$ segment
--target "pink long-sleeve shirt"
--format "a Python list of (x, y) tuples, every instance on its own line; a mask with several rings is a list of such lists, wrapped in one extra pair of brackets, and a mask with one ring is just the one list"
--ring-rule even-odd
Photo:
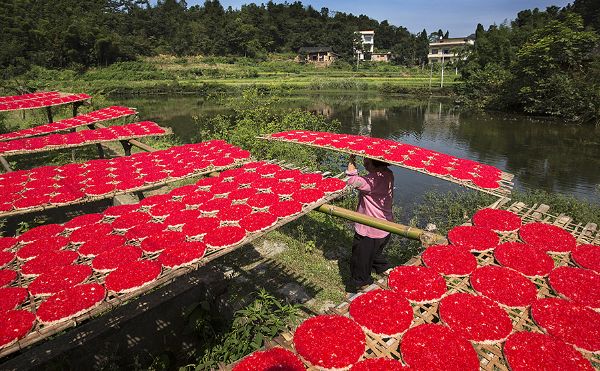
[[(347, 183), (359, 190), (359, 199), (357, 211), (366, 215), (385, 220), (392, 221), (393, 217), (392, 209), (394, 177), (392, 171), (386, 168), (383, 168), (369, 173), (365, 176), (359, 176), (357, 171), (347, 171), (346, 173), (349, 177)], [(359, 235), (372, 238), (384, 238), (390, 233), (355, 222), (355, 230)]]

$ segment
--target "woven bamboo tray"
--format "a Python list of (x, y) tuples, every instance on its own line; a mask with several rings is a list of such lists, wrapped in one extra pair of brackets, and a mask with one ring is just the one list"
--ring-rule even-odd
[(151, 137), (164, 136), (174, 134), (170, 128), (163, 128), (164, 132), (162, 133), (158, 133), (138, 135), (132, 135), (109, 139), (99, 140), (93, 140), (75, 144), (55, 145), (43, 146), (45, 147), (29, 150), (10, 151), (0, 152), (0, 156), (8, 157), (11, 156), (44, 152), (56, 150), (66, 149), (70, 149), (89, 145), (105, 143), (119, 141), (127, 141), (133, 139)]
[(97, 196), (87, 196), (79, 200), (71, 202), (59, 204), (50, 204), (23, 209), (13, 210), (9, 212), (0, 213), (0, 218), (4, 218), (28, 213), (42, 211), (67, 206), (92, 202), (108, 198), (111, 198), (117, 195), (142, 191), (161, 186), (186, 179), (202, 176), (219, 171), (223, 171), (234, 168), (249, 162), (248, 158), (243, 160), (236, 160), (233, 164), (222, 167), (216, 167), (212, 165), (204, 169), (187, 175), (183, 177), (171, 177), (158, 182), (146, 184), (139, 187), (121, 191), (117, 190), (112, 192)]
[[(297, 219), (320, 206), (346, 194), (350, 191), (350, 186), (340, 191), (332, 193), (317, 202), (304, 206), (300, 213), (286, 218), (279, 219), (276, 224), (264, 230), (247, 235), (245, 239), (230, 247), (222, 249), (207, 249), (206, 254), (199, 262), (175, 269), (163, 268), (161, 275), (153, 282), (137, 290), (128, 293), (120, 294), (109, 293), (106, 299), (98, 306), (76, 317), (51, 325), (44, 325), (37, 323), (34, 328), (28, 335), (12, 345), (0, 350), (0, 358), (8, 355), (57, 334), (66, 329), (76, 326), (82, 322), (100, 315), (139, 296), (171, 282), (176, 278), (195, 270), (208, 263), (243, 246), (268, 233), (292, 221)], [(42, 298), (30, 298), (19, 308), (29, 310), (35, 313), (35, 309), (39, 307)], [(85, 283), (103, 283), (108, 273), (95, 272)], [(18, 280), (10, 285), (16, 287), (27, 287), (34, 278), (26, 278), (19, 276)], [(17, 259), (8, 265), (7, 269), (19, 270), (21, 263)], [(80, 258), (73, 264), (84, 264), (91, 265), (93, 258)], [(144, 252), (144, 258), (150, 260), (156, 259), (160, 253), (149, 254)]]
[[(18, 111), (23, 110), (38, 109), (51, 107), (70, 104), (74, 103), (87, 101), (91, 101), (92, 97), (88, 96), (89, 97), (84, 97), (68, 102), (61, 102), (52, 104), (33, 107), (16, 108), (8, 109), (0, 109), (0, 112)], [(21, 101), (28, 101), (40, 99), (46, 99), (63, 98), (69, 96), (75, 95), (76, 94), (66, 93), (60, 92), (57, 97), (41, 98), (36, 98), (20, 100)]]
[[(591, 243), (600, 244), (600, 233), (594, 223), (576, 224), (571, 218), (561, 214), (557, 216), (548, 213), (549, 207), (545, 205), (534, 205), (530, 207), (518, 202), (503, 208), (517, 214), (522, 218), (524, 223), (539, 221), (559, 226), (573, 234), (577, 239), (579, 243)], [(402, 360), (399, 348), (401, 337), (385, 337), (366, 333), (366, 350), (363, 358), (374, 358), (381, 357), (392, 358)], [(495, 370), (510, 371), (502, 352), (503, 343), (489, 344), (472, 343), (479, 357), (481, 370), (490, 371)], [(532, 320), (528, 309), (509, 308), (503, 307), (511, 319), (515, 331), (527, 331), (543, 333), (542, 329)], [(411, 328), (426, 323), (439, 323), (438, 302), (428, 304), (412, 304), (414, 316)], [(475, 293), (469, 282), (469, 277), (445, 277), (449, 294), (458, 293)], [(293, 332), (285, 332), (267, 344), (266, 348), (278, 346), (295, 352), (293, 345)], [(530, 278), (538, 290), (538, 298), (557, 297), (545, 278)], [(477, 260), (478, 266), (493, 265), (499, 265), (494, 261), (493, 251), (474, 253)], [(575, 266), (568, 254), (550, 254), (555, 262), (555, 266)], [(348, 315), (349, 307), (351, 300), (347, 300), (325, 314)], [(580, 353), (591, 362), (594, 368), (600, 369), (600, 355), (586, 352)], [(363, 292), (382, 288), (388, 289), (387, 278), (383, 278), (366, 288)], [(518, 237), (515, 232), (500, 234), (501, 241), (516, 241)], [(420, 256), (416, 256), (404, 265), (423, 266)], [(231, 370), (232, 365), (227, 366), (221, 365), (219, 370)], [(307, 369), (311, 371), (317, 371), (317, 368), (306, 364)], [(354, 299), (360, 293), (349, 299)], [(463, 225), (471, 225), (470, 222)], [(504, 204), (509, 200), (505, 199)]]
[[(83, 126), (88, 126), (103, 122), (125, 118), (132, 116), (137, 117), (137, 112), (133, 113), (129, 113), (114, 117), (106, 118), (100, 118), (90, 122), (83, 123), (75, 123), (65, 128), (56, 129), (52, 129), (48, 128), (47, 131), (41, 133), (20, 135), (18, 136), (9, 138), (0, 136), (0, 142), (18, 139), (40, 136), (54, 133), (63, 132)], [(48, 127), (59, 123), (64, 120), (60, 120), (53, 123), (40, 125), (35, 127), (36, 129)], [(79, 116), (74, 117), (67, 119), (69, 120), (73, 120), (78, 118)], [(30, 129), (25, 129), (14, 132), (16, 133)], [(88, 114), (84, 114), (80, 116), (84, 116)]]
[(423, 169), (419, 169), (407, 166), (401, 163), (387, 160), (369, 155), (356, 151), (315, 145), (311, 143), (299, 142), (282, 139), (269, 136), (260, 136), (257, 138), (265, 140), (296, 144), (307, 146), (315, 148), (331, 150), (352, 155), (360, 156), (382, 161), (397, 166), (425, 174), (451, 182), (469, 188), (473, 189), (499, 197), (506, 197), (510, 195), (514, 186), (512, 180), (515, 175), (504, 172), (501, 173), (500, 187), (497, 189), (488, 189), (479, 187), (470, 182), (457, 180), (451, 177), (434, 174)]

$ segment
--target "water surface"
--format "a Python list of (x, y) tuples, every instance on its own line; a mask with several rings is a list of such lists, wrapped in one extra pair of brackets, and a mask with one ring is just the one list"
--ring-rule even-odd
[[(520, 190), (538, 189), (570, 195), (600, 205), (600, 127), (567, 124), (556, 120), (495, 113), (463, 113), (448, 100), (438, 99), (420, 100), (412, 98), (359, 95), (329, 94), (325, 95), (306, 95), (283, 98), (279, 104), (283, 108), (301, 108), (341, 121), (343, 132), (397, 140), (463, 158), (467, 158), (492, 165), (515, 175), (515, 188)], [(204, 101), (196, 97), (159, 97), (155, 98), (117, 99), (109, 103), (135, 107), (139, 110), (141, 119), (152, 120), (172, 128), (182, 142), (187, 143), (197, 140), (198, 130), (193, 117), (197, 116), (201, 120), (207, 120), (218, 114), (229, 114), (229, 109), (220, 101)], [(407, 207), (420, 200), (425, 192), (431, 190), (445, 191), (463, 189), (459, 186), (443, 180), (408, 170), (394, 167), (396, 178), (396, 202)]]

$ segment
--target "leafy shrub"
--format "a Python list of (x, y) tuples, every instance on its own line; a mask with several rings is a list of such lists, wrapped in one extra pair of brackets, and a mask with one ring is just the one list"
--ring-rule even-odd
[(30, 81), (34, 84), (38, 83), (42, 81), (71, 81), (77, 77), (77, 72), (73, 70), (66, 69), (58, 70), (48, 69), (43, 67), (37, 66), (32, 66), (28, 72), (23, 75), (24, 80)]
[(197, 364), (187, 366), (183, 369), (207, 370), (216, 369), (219, 363), (231, 364), (248, 354), (261, 348), (267, 340), (271, 339), (281, 332), (291, 327), (298, 319), (299, 310), (296, 305), (284, 304), (264, 290), (260, 290), (256, 295), (256, 300), (244, 308), (235, 312), (231, 328), (219, 334), (207, 328), (208, 325), (205, 318), (201, 316), (194, 318), (194, 324), (200, 332), (199, 334), (211, 344), (202, 352)]
[(550, 206), (549, 212), (554, 215), (558, 215), (562, 213), (572, 218), (578, 223), (580, 222), (584, 224), (590, 222), (600, 224), (600, 205), (580, 200), (574, 197), (557, 193), (551, 193), (538, 189), (522, 192), (514, 191), (512, 196), (512, 201), (519, 201), (524, 203), (529, 206), (536, 204), (546, 204)]
[(457, 88), (468, 106), (472, 108), (485, 109), (494, 109), (499, 110), (508, 106), (510, 101), (514, 99), (514, 96), (507, 96), (505, 93), (512, 76), (508, 70), (497, 64), (491, 63), (486, 65), (483, 69), (478, 69), (469, 74), (469, 78), (464, 80)]
[(483, 193), (470, 191), (464, 192), (450, 192), (446, 193), (434, 192), (429, 192), (424, 195), (422, 203), (415, 205), (414, 212), (415, 221), (417, 225), (423, 227), (430, 223), (435, 224), (439, 233), (444, 235), (455, 226), (463, 223), (469, 219), (471, 215), (479, 209), (491, 204), (496, 198)]
[[(487, 206), (496, 201), (494, 197), (478, 192), (466, 191), (468, 192), (450, 192), (446, 193), (434, 192), (429, 192), (425, 194), (423, 202), (415, 206), (415, 223), (422, 228), (428, 223), (436, 224), (438, 232), (444, 235), (450, 229), (465, 222), (479, 209)], [(562, 213), (571, 217), (578, 222), (584, 223), (592, 222), (600, 225), (600, 205), (590, 203), (572, 196), (568, 196), (557, 193), (550, 193), (543, 190), (535, 189), (524, 191), (513, 191), (511, 202), (522, 202), (529, 206), (536, 204), (545, 204), (550, 205), (550, 214), (557, 215)]]
[(250, 151), (256, 158), (285, 160), (300, 165), (316, 166), (326, 157), (324, 151), (296, 145), (257, 139), (257, 136), (287, 130), (310, 130), (335, 132), (339, 130), (341, 124), (337, 121), (329, 121), (323, 116), (315, 115), (299, 109), (289, 110), (282, 110), (277, 107), (278, 97), (263, 95), (256, 89), (243, 91), (241, 100), (235, 100), (235, 106), (233, 115), (220, 115), (206, 121), (199, 117), (193, 118), (199, 127), (198, 142), (214, 138), (221, 139)]

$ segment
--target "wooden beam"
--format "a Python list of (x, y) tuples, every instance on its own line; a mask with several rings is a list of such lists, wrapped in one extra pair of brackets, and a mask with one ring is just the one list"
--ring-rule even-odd
[[(96, 144), (99, 156), (101, 159), (105, 158), (105, 156), (103, 148), (101, 143), (98, 143)], [(87, 125), (90, 130), (95, 130), (97, 125), (99, 126), (99, 124), (88, 124), (90, 125)]]
[[(131, 139), (127, 141), (132, 145), (141, 149), (148, 152), (154, 152), (159, 150), (133, 139)], [(97, 123), (94, 125), (99, 128), (105, 128), (107, 127), (101, 124)]]
[(12, 172), (13, 171), (6, 159), (4, 157), (0, 156), (0, 162), (2, 165), (6, 173)]
[(51, 107), (46, 107), (47, 115), (48, 119), (48, 123), (52, 123), (53, 122), (53, 118), (52, 111)]

